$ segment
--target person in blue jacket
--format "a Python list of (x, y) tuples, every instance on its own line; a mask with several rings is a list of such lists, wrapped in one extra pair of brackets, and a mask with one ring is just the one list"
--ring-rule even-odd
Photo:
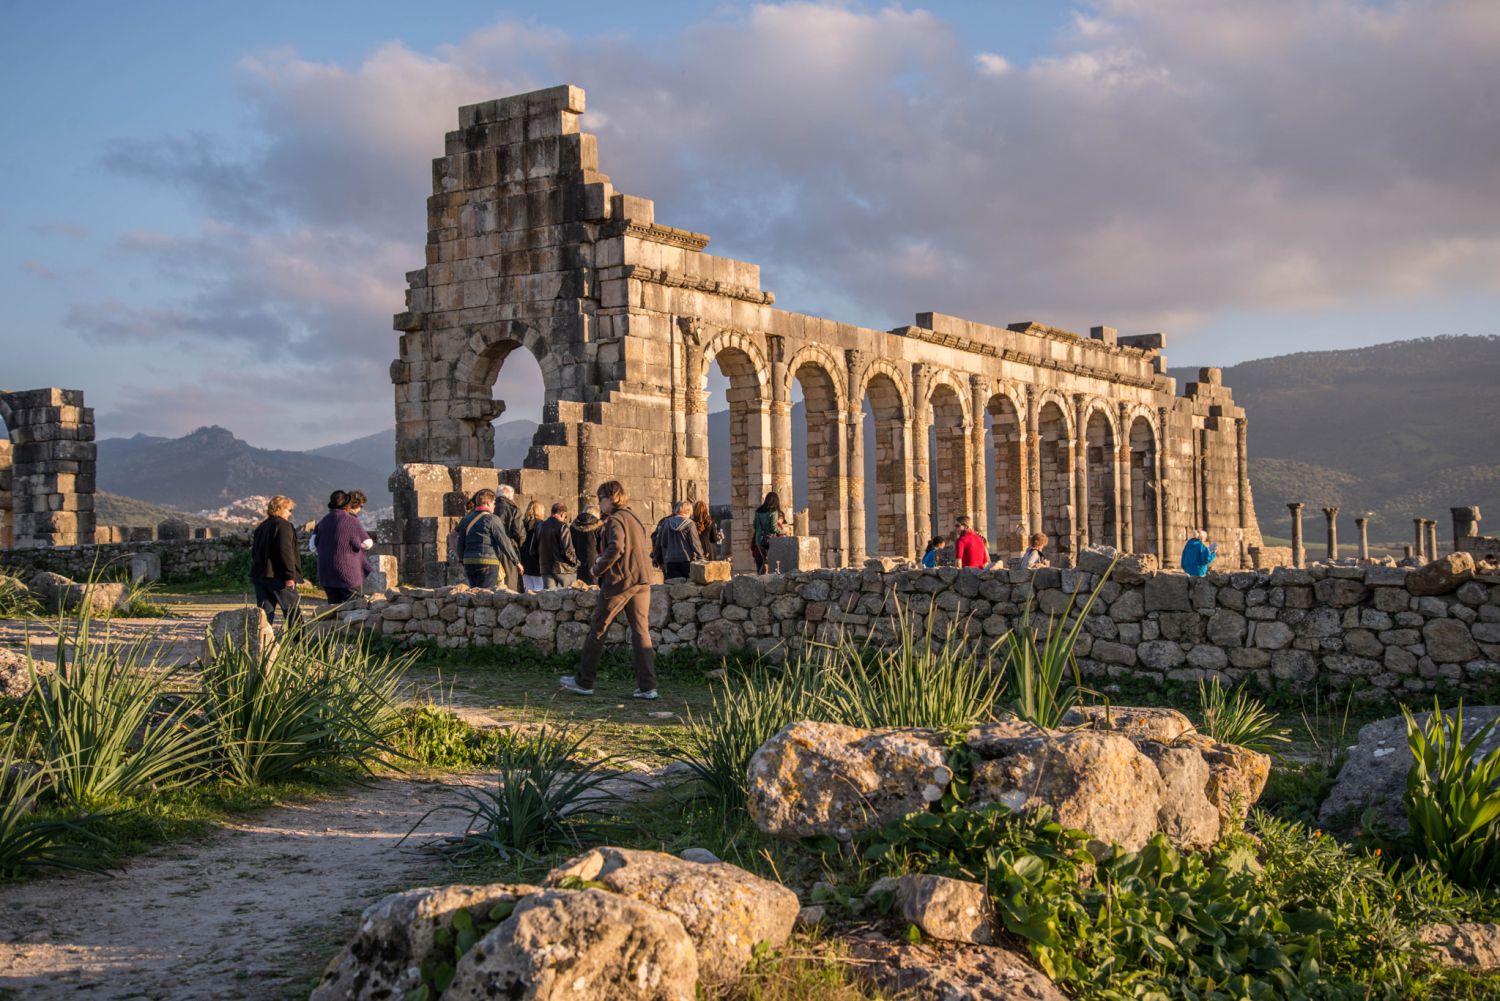
[(1216, 558), (1217, 545), (1207, 543), (1207, 533), (1201, 530), (1194, 533), (1194, 537), (1190, 538), (1184, 548), (1181, 558), (1181, 566), (1188, 575), (1196, 577), (1205, 577), (1211, 564)]

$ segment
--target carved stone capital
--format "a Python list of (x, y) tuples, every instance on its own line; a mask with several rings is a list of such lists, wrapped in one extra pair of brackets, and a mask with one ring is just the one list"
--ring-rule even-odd
[(785, 363), (785, 339), (782, 335), (766, 334), (768, 360), (773, 363)]

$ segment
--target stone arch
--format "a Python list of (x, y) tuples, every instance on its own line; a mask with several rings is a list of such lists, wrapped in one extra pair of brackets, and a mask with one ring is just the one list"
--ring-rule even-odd
[(1080, 522), (1086, 519), (1089, 543), (1096, 545), (1121, 546), (1118, 477), (1119, 438), (1116, 419), (1102, 401), (1094, 399), (1087, 404), (1084, 413), (1084, 425), (1079, 445), (1083, 448), (1087, 502), (1085, 511), (1080, 512)]
[[(961, 384), (956, 376), (947, 370), (934, 374), (927, 391), (927, 409), (931, 416), (931, 427), (913, 428), (913, 434), (929, 435), (929, 462), (931, 467), (928, 479), (932, 492), (932, 525), (918, 526), (923, 534), (952, 534), (955, 519), (970, 512), (971, 429), (967, 386)], [(919, 546), (925, 540), (918, 538)]]
[(990, 519), (992, 550), (1003, 552), (1020, 543), (1026, 535), (1029, 522), (1027, 496), (1027, 466), (1024, 401), (1010, 386), (1002, 386), (992, 392), (985, 408), (990, 418), (989, 438), (993, 457), (993, 474), (990, 478), (992, 485), (993, 515)]
[(898, 370), (881, 360), (870, 363), (863, 374), (861, 400), (869, 405), (875, 431), (868, 447), (874, 458), (875, 474), (872, 482), (867, 478), (867, 496), (861, 499), (868, 511), (873, 499), (876, 534), (875, 552), (882, 556), (911, 557), (915, 529), (910, 469), (911, 396)]
[(806, 426), (805, 453), (801, 456), (792, 455), (793, 468), (800, 458), (806, 483), (805, 495), (809, 533), (819, 539), (824, 565), (840, 566), (848, 550), (847, 531), (847, 492), (844, 425), (847, 393), (843, 384), (843, 366), (838, 365), (830, 353), (818, 345), (805, 345), (793, 354), (786, 367), (783, 399), (790, 400), (793, 383), (801, 385)]
[(1128, 443), (1129, 451), (1129, 468), (1128, 472), (1130, 516), (1132, 535), (1128, 548), (1135, 553), (1150, 553), (1161, 557), (1159, 519), (1159, 470), (1160, 452), (1155, 423), (1148, 412), (1134, 412), (1130, 417)]
[(1057, 393), (1045, 393), (1037, 401), (1037, 457), (1040, 491), (1040, 530), (1048, 535), (1051, 548), (1060, 554), (1072, 559), (1074, 519), (1073, 498), (1073, 435), (1067, 407)]
[[(773, 486), (771, 453), (770, 368), (764, 352), (754, 338), (740, 331), (720, 330), (703, 345), (699, 392), (706, 390), (709, 374), (715, 361), (730, 384), (726, 394), (729, 413), (729, 452), (727, 465), (730, 488), (730, 507), (736, 551), (729, 554), (739, 568), (747, 566), (754, 513)], [(711, 485), (705, 484), (700, 496), (712, 497)], [(791, 498), (781, 498), (783, 509), (789, 507)]]
[(495, 458), (493, 422), (506, 411), (505, 401), (493, 398), (494, 386), (507, 359), (517, 347), (524, 348), (535, 360), (543, 375), (544, 412), (556, 401), (560, 370), (564, 362), (550, 347), (549, 339), (533, 325), (519, 320), (480, 327), (470, 335), (453, 370), (453, 396), (449, 404), (450, 415), (467, 431), (466, 440), (460, 442), (460, 453), (464, 465), (492, 466)]

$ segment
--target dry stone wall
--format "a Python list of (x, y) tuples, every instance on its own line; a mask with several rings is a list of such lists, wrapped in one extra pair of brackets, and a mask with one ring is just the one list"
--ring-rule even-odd
[(93, 572), (112, 577), (129, 575), (132, 561), (143, 554), (153, 556), (159, 561), (161, 577), (172, 579), (212, 574), (227, 564), (238, 553), (248, 551), (249, 537), (233, 536), (201, 540), (154, 541), (55, 547), (51, 548), (0, 550), (0, 571), (23, 577), (40, 570), (55, 572), (75, 580), (86, 580)]
[[(1454, 689), (1484, 693), (1500, 683), (1500, 577), (1442, 574), (1397, 567), (1335, 565), (1226, 573), (1195, 580), (1177, 571), (1142, 572), (1126, 569), (1103, 585), (1076, 648), (1083, 670), (1095, 680), (1133, 676), (1158, 681), (1191, 681), (1217, 675), (1236, 682), (1245, 678), (1264, 688), (1308, 688), (1319, 682), (1366, 697)], [(698, 585), (683, 582), (654, 586), (650, 622), (659, 648), (689, 646), (720, 653), (748, 647), (777, 657), (809, 636), (828, 637), (842, 630), (879, 639), (892, 635), (891, 613), (900, 603), (918, 629), (958, 622), (978, 641), (999, 637), (1017, 623), (1030, 597), (1038, 620), (1064, 615), (1075, 598), (1080, 607), (1101, 577), (1083, 570), (991, 571), (950, 568), (931, 570), (820, 570), (796, 574), (736, 577), (727, 582)], [(353, 604), (342, 619), (397, 641), (430, 642), (446, 647), (529, 644), (568, 655), (581, 649), (599, 592), (580, 588), (525, 595), (458, 588), (400, 588)], [(611, 627), (611, 642), (626, 639), (619, 623)]]

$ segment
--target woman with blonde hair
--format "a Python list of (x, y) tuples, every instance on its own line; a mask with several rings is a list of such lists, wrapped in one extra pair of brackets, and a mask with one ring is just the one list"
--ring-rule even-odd
[(288, 518), (296, 504), (286, 496), (275, 495), (267, 503), (267, 516), (257, 527), (252, 535), (250, 576), (258, 605), (266, 615), (268, 622), (274, 622), (276, 610), (280, 607), (288, 627), (297, 623), (299, 601), (296, 586), (303, 581), (300, 555), (295, 528)]
[(540, 568), (540, 555), (538, 547), (538, 527), (549, 517), (544, 506), (539, 500), (533, 500), (526, 509), (522, 524), (524, 540), (520, 550), (523, 592), (543, 591), (545, 585)]

